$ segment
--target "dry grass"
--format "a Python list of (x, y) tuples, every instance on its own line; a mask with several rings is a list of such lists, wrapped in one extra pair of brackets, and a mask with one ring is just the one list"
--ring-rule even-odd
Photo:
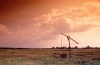
[[(14, 50), (10, 49), (0, 49), (0, 65), (98, 65), (100, 64), (100, 60), (99, 60), (95, 58), (100, 58), (100, 49), (72, 49), (71, 54), (72, 52), (72, 57), (70, 60), (68, 57), (64, 59), (58, 58), (53, 58), (52, 54), (55, 53), (61, 53), (61, 50), (55, 49), (18, 49)], [(91, 52), (94, 54), (91, 56), (77, 56), (77, 52)], [(68, 54), (68, 50), (65, 50), (62, 52)]]

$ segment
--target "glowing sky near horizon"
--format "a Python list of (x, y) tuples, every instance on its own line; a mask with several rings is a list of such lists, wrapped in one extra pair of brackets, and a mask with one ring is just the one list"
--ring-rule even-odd
[(71, 45), (72, 47), (76, 46), (81, 47), (85, 47), (89, 45), (93, 47), (100, 47), (100, 4), (99, 0), (0, 0), (0, 46), (3, 47), (22, 47), (37, 48), (50, 47), (54, 47), (61, 46), (61, 36), (62, 38), (62, 45), (68, 47), (68, 42), (67, 38), (63, 35), (60, 34), (62, 33), (68, 35), (79, 43), (78, 46), (75, 42), (71, 41)]

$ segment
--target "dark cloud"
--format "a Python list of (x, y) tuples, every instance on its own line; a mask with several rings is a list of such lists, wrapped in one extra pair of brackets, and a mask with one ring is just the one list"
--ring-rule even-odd
[(65, 20), (61, 18), (62, 19), (58, 19), (56, 22), (52, 23), (53, 28), (54, 26), (54, 31), (52, 33), (54, 34), (58, 34), (62, 32), (67, 33), (71, 32), (70, 31), (70, 24), (65, 21), (67, 20)]
[[(19, 14), (23, 12), (33, 12), (35, 16), (36, 15), (41, 14), (41, 12), (44, 13), (48, 12), (52, 7), (51, 8), (51, 3), (54, 8), (55, 6), (55, 3), (58, 1), (54, 0), (47, 0), (49, 1), (45, 0), (8, 0), (10, 1), (6, 0), (0, 0), (0, 10), (1, 8), (0, 12), (0, 16), (5, 16), (3, 15), (9, 16), (10, 15)], [(43, 10), (40, 12), (38, 11)], [(35, 14), (36, 12), (37, 14)], [(56, 6), (57, 6), (57, 5), (56, 4)], [(39, 13), (37, 13), (37, 12), (38, 12)], [(53, 6), (53, 5), (54, 5), (54, 6)]]

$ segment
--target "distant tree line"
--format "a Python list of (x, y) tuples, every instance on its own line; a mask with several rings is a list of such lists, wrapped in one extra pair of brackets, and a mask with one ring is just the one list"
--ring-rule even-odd
[[(90, 47), (89, 45), (85, 47), (81, 47), (81, 49), (100, 49), (100, 47)], [(66, 47), (53, 47), (50, 49), (69, 49), (69, 47), (68, 47), (64, 46)], [(74, 47), (70, 47), (72, 49), (80, 49), (80, 48), (76, 46)]]
[[(68, 49), (70, 48), (65, 46), (63, 47), (53, 47), (50, 49)], [(74, 47), (69, 47), (72, 49), (78, 49), (78, 47), (76, 46)]]
[(23, 48), (17, 47), (19, 48), (7, 47), (0, 47), (0, 49), (14, 49), (12, 50), (19, 49), (32, 49), (30, 48)]
[[(19, 49), (48, 49), (50, 48), (24, 48), (18, 47), (18, 48), (6, 47), (0, 47), (0, 49), (14, 49), (12, 50)], [(100, 47), (90, 47), (89, 45), (85, 47), (81, 47), (81, 49), (96, 49), (100, 49)], [(52, 47), (51, 49), (69, 49), (69, 47), (63, 46), (64, 47)], [(76, 47), (70, 47), (72, 49), (80, 49), (78, 46), (74, 46)]]

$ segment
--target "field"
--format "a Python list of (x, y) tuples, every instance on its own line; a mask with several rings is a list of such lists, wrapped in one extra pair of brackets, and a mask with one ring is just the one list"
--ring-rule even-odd
[[(62, 49), (14, 49), (16, 50), (10, 49), (0, 49), (0, 65), (100, 65), (100, 49), (72, 49), (71, 52), (71, 57), (72, 55), (71, 59), (69, 59), (69, 55), (68, 54), (69, 54), (68, 49), (64, 49), (63, 52), (63, 53), (67, 54), (67, 57), (68, 58), (55, 58), (53, 57), (53, 53), (62, 53), (61, 50)], [(91, 52), (93, 54), (91, 55), (81, 55), (77, 56), (77, 52), (85, 52), (83, 53), (87, 52)]]

